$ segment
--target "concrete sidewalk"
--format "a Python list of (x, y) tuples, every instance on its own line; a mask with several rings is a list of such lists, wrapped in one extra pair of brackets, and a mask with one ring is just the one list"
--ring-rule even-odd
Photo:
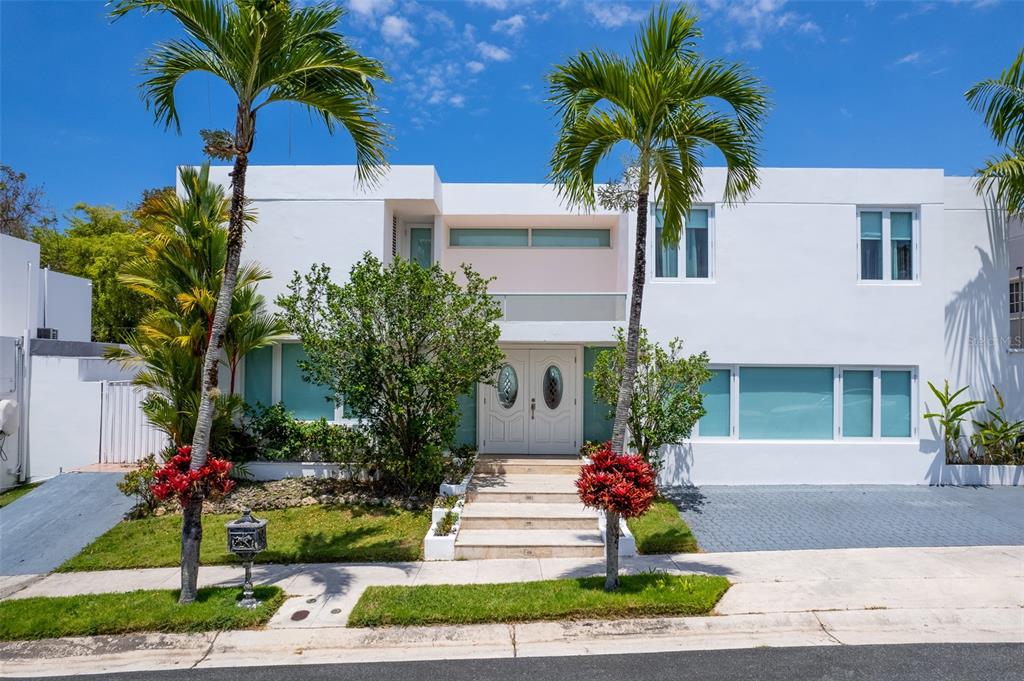
[[(346, 629), (343, 624), (362, 591), (369, 585), (508, 582), (599, 574), (604, 569), (600, 560), (549, 559), (358, 565), (260, 566), (256, 571), (259, 583), (279, 585), (291, 596), (265, 630), (186, 635), (139, 635), (0, 644), (6, 675), (37, 675), (209, 666), (299, 663), (638, 652), (732, 647), (945, 642), (1024, 642), (1024, 546), (1000, 547), (861, 549), (712, 554), (683, 554), (623, 560), (624, 571), (693, 572), (726, 575), (733, 584), (716, 609), (718, 616), (601, 622), (567, 622), (409, 628)], [(18, 591), (11, 598), (177, 587), (177, 569), (52, 574)], [(234, 567), (202, 568), (202, 585), (238, 584), (242, 569)]]

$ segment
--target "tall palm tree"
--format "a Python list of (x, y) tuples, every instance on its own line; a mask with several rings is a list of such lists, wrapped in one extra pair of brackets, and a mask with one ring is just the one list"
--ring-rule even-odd
[(1006, 150), (989, 159), (979, 171), (976, 186), (979, 193), (992, 192), (997, 204), (1013, 216), (1024, 216), (1024, 47), (1009, 68), (1002, 72), (998, 78), (983, 80), (968, 90), (965, 96), (970, 106), (975, 110), (984, 114), (984, 120), (996, 142)]
[[(691, 10), (683, 5), (672, 11), (664, 3), (647, 18), (628, 58), (598, 50), (579, 53), (549, 74), (549, 100), (561, 116), (561, 126), (551, 159), (551, 178), (567, 202), (590, 209), (596, 205), (594, 177), (596, 166), (614, 150), (628, 145), (635, 157), (622, 192), (604, 192), (601, 203), (622, 210), (636, 209), (636, 239), (624, 369), (616, 403), (612, 437), (613, 450), (622, 452), (635, 375), (646, 266), (647, 229), (650, 192), (663, 213), (663, 238), (667, 244), (677, 243), (692, 201), (701, 195), (704, 153), (716, 148), (725, 159), (727, 175), (723, 199), (727, 204), (745, 199), (757, 185), (758, 146), (768, 105), (766, 91), (757, 78), (739, 64), (704, 59), (695, 46), (701, 35)], [(606, 550), (606, 590), (618, 587), (618, 516), (608, 513)]]
[[(192, 447), (191, 467), (198, 468), (206, 463), (218, 384), (219, 356), (224, 343), (243, 242), (246, 171), (255, 136), (257, 115), (263, 107), (276, 102), (296, 102), (321, 119), (331, 134), (339, 125), (347, 130), (354, 144), (359, 183), (376, 182), (386, 169), (387, 132), (378, 119), (373, 79), (387, 79), (381, 63), (358, 54), (334, 28), (344, 13), (335, 3), (294, 8), (289, 0), (112, 0), (111, 16), (115, 19), (135, 10), (166, 13), (178, 20), (188, 37), (157, 44), (144, 63), (143, 96), (158, 122), (181, 131), (174, 93), (178, 83), (186, 74), (203, 72), (223, 80), (236, 95), (234, 131), (203, 131), (208, 155), (233, 162), (226, 264), (210, 330), (211, 338), (204, 360), (202, 391)], [(181, 603), (191, 602), (196, 598), (201, 525), (202, 496), (197, 493), (183, 511)]]

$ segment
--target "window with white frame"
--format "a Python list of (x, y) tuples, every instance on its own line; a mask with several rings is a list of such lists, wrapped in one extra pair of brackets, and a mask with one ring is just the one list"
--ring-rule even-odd
[(1019, 350), (1024, 349), (1024, 283), (1019, 279), (1009, 282), (1009, 299), (1010, 329), (1009, 348), (1013, 350)]
[(328, 388), (305, 380), (299, 361), (308, 358), (300, 342), (287, 342), (261, 348), (247, 353), (243, 365), (242, 389), (246, 403), (252, 406), (269, 406), (281, 402), (295, 418), (302, 420), (315, 420), (322, 418), (336, 422), (356, 418), (351, 409), (342, 399), (335, 400)]
[(811, 440), (912, 438), (916, 436), (916, 409), (917, 381), (915, 369), (896, 367), (854, 367), (734, 366), (713, 368), (711, 377), (701, 388), (705, 413), (698, 423), (694, 435), (698, 439), (719, 438), (746, 440)]
[(677, 243), (671, 244), (664, 237), (663, 221), (664, 217), (661, 209), (655, 209), (654, 270), (655, 279), (710, 279), (712, 275), (713, 226), (714, 218), (712, 209), (708, 207), (693, 207), (686, 217)]
[(864, 281), (915, 281), (919, 278), (920, 260), (919, 254), (920, 230), (917, 208), (871, 208), (858, 209), (858, 222), (859, 280)]

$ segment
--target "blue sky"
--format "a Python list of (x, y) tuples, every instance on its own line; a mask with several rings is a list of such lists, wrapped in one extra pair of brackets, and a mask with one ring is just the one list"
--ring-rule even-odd
[[(1006, 68), (1024, 43), (1024, 2), (984, 0), (952, 2), (786, 2), (782, 0), (705, 0), (699, 3), (705, 55), (747, 62), (772, 90), (773, 105), (762, 151), (765, 166), (936, 167), (950, 174), (968, 174), (994, 149), (977, 115), (967, 108), (961, 95), (972, 83)], [(556, 123), (543, 101), (543, 78), (553, 64), (581, 49), (626, 50), (650, 3), (608, 1), (476, 0), (470, 2), (411, 0), (345, 0), (350, 10), (339, 28), (364, 52), (383, 60), (393, 82), (379, 86), (385, 119), (393, 128), (392, 163), (435, 164), (444, 181), (543, 181)], [(1, 0), (0, 15), (0, 158), (44, 186), (49, 202), (62, 215), (79, 201), (120, 206), (137, 199), (143, 189), (173, 183), (174, 165), (202, 161), (199, 128), (226, 128), (234, 122), (230, 93), (214, 81), (195, 75), (179, 85), (183, 135), (157, 128), (138, 96), (138, 65), (150, 44), (177, 35), (174, 23), (166, 17), (137, 15), (109, 24), (102, 3)], [(343, 133), (332, 138), (299, 107), (277, 106), (260, 117), (252, 164), (347, 164), (353, 160), (351, 144)], [(617, 158), (604, 166), (600, 180), (614, 175)]]

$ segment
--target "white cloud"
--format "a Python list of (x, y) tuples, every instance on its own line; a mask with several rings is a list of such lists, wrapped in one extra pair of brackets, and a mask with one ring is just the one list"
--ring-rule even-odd
[(921, 63), (923, 60), (923, 54), (919, 51), (913, 51), (897, 59), (892, 64), (896, 66)]
[(787, 9), (787, 0), (738, 0), (728, 3), (723, 0), (706, 0), (707, 15), (736, 27), (743, 37), (739, 39), (730, 39), (727, 43), (727, 52), (740, 48), (756, 50), (761, 49), (768, 36), (775, 33), (793, 32), (805, 35), (821, 38), (822, 28), (807, 15)]
[(594, 22), (603, 27), (612, 29), (621, 27), (627, 24), (640, 22), (647, 14), (646, 10), (625, 3), (603, 2), (585, 2), (584, 9)]
[(509, 36), (513, 36), (519, 33), (524, 29), (526, 24), (525, 17), (520, 14), (510, 16), (506, 19), (496, 21), (492, 26), (492, 31), (504, 33)]
[(903, 21), (916, 16), (927, 14), (935, 10), (937, 7), (933, 2), (916, 2), (909, 5), (910, 9), (909, 10), (898, 15), (895, 19), (896, 22)]
[(348, 7), (352, 13), (366, 19), (372, 19), (376, 16), (387, 12), (394, 6), (394, 0), (349, 0)]
[(509, 0), (469, 0), (470, 4), (481, 5), (494, 10), (503, 11), (507, 9), (509, 5)]
[(512, 55), (507, 49), (485, 42), (478, 42), (477, 48), (481, 56), (486, 60), (497, 61), (502, 62), (510, 60)]
[(384, 38), (400, 45), (416, 46), (419, 42), (412, 36), (412, 27), (409, 21), (402, 17), (395, 15), (387, 15), (381, 23), (381, 33)]
[(457, 108), (462, 108), (465, 104), (465, 97), (460, 94), (453, 96), (449, 98), (448, 103)]
[(485, 69), (485, 65), (481, 62), (473, 60), (466, 63), (466, 67), (469, 72), (473, 74), (479, 73)]

